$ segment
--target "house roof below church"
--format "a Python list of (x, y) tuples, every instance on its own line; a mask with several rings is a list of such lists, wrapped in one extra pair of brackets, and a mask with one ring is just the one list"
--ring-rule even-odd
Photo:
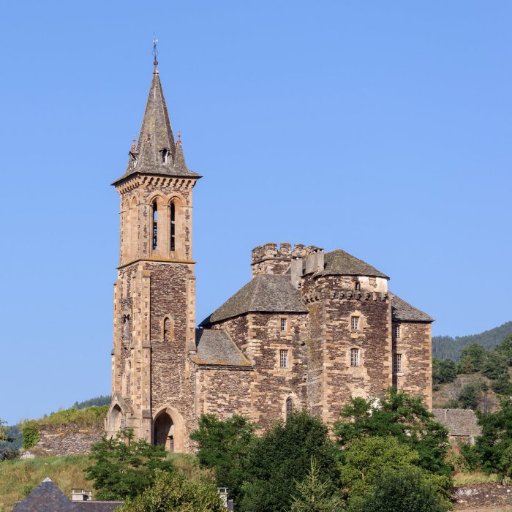
[(250, 362), (225, 331), (218, 329), (198, 329), (196, 332), (196, 354), (191, 356), (191, 360), (198, 365), (219, 366), (239, 366), (248, 367), (252, 366)]
[(264, 274), (256, 276), (215, 311), (199, 325), (206, 326), (229, 318), (233, 318), (244, 314), (254, 312), (277, 313), (307, 313), (307, 309), (301, 300), (300, 293), (293, 286), (291, 280), (290, 275), (277, 275)]
[(123, 503), (119, 501), (72, 501), (47, 477), (43, 482), (32, 491), (27, 498), (17, 503), (13, 508), (13, 512), (90, 512), (111, 512), (120, 507)]
[(403, 321), (407, 322), (433, 322), (433, 318), (427, 314), (406, 302), (396, 295), (392, 295), (391, 299), (392, 311), (392, 316), (393, 320)]
[(325, 254), (325, 266), (324, 270), (317, 273), (317, 275), (352, 275), (359, 276), (380, 277), (390, 279), (387, 275), (381, 272), (374, 267), (363, 261), (340, 249), (338, 249)]

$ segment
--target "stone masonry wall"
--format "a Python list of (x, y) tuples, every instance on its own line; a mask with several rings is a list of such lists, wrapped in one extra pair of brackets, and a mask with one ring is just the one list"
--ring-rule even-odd
[[(310, 373), (310, 377), (316, 377), (310, 384), (309, 394), (317, 397), (315, 412), (319, 409), (318, 400), (322, 400), (322, 418), (330, 424), (338, 419), (341, 407), (350, 401), (350, 397), (382, 397), (387, 389), (392, 385), (391, 374), (391, 310), (389, 298), (386, 294), (346, 290), (343, 280), (336, 276), (327, 276), (316, 279), (308, 278), (302, 290), (312, 314), (310, 319), (311, 329), (310, 352), (312, 361), (317, 361), (317, 369), (321, 358), (323, 371), (321, 376)], [(359, 366), (351, 366), (350, 349), (359, 349)], [(351, 316), (359, 317), (359, 330), (352, 329)], [(324, 387), (320, 396), (319, 378)], [(314, 339), (315, 335), (322, 336), (318, 339)]]
[(423, 397), (427, 407), (432, 408), (432, 362), (431, 355), (432, 351), (431, 342), (431, 324), (425, 323), (400, 322), (400, 334), (398, 338), (394, 340), (396, 353), (402, 354), (402, 371), (395, 376), (397, 388), (414, 395), (419, 395)]
[(90, 427), (81, 427), (71, 424), (66, 425), (43, 425), (39, 426), (39, 431), (40, 441), (29, 451), (37, 456), (57, 456), (80, 455), (85, 455), (90, 453), (92, 445), (100, 440), (104, 434), (104, 430), (102, 426)]

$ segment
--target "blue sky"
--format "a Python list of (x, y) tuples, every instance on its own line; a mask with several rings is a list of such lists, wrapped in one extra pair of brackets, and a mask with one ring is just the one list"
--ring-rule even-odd
[(329, 249), (341, 247), (391, 276), (391, 290), (435, 317), (434, 334), (462, 335), (480, 332), (512, 319), (508, 286), (512, 277), (511, 191), (512, 89), (512, 4), (507, 1), (301, 1), (105, 1), (3, 1), (0, 18), (1, 75), (0, 86), (0, 138), (2, 142), (0, 202), (1, 254), (0, 417), (12, 422), (43, 414), (110, 390), (112, 288), (118, 256), (118, 198), (110, 183), (124, 172), (131, 138), (138, 133), (151, 77), (151, 39), (158, 35), (160, 71), (174, 130), (181, 130), (188, 166), (205, 176), (195, 188), (194, 229), (199, 321), (250, 279), (250, 248), (269, 241), (313, 244)]

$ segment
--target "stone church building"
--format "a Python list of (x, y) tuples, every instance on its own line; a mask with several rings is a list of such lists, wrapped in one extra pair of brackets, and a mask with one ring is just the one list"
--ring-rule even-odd
[(109, 436), (124, 428), (132, 428), (136, 436), (179, 452), (192, 450), (189, 437), (202, 413), (211, 413), (225, 418), (235, 413), (245, 415), (265, 429), (295, 410), (303, 409), (332, 424), (338, 417), (340, 409), (352, 397), (381, 397), (391, 385), (422, 397), (431, 408), (431, 318), (389, 291), (389, 277), (369, 264), (341, 250), (328, 252), (313, 246), (268, 243), (252, 250), (252, 279), (196, 327), (195, 264), (192, 251), (193, 232), (192, 221), (193, 188), (201, 176), (187, 168), (181, 139), (173, 135), (155, 58), (152, 82), (138, 141), (131, 146), (126, 172), (113, 183), (120, 195), (120, 261), (114, 291), (114, 343), (112, 355), (112, 402), (106, 423)]

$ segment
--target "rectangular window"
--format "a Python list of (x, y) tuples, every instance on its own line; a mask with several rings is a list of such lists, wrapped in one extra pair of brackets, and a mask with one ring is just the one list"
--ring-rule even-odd
[(399, 339), (400, 337), (400, 324), (394, 324), (393, 329), (393, 333), (394, 339)]
[(352, 367), (356, 367), (359, 366), (360, 362), (359, 355), (359, 349), (355, 348), (352, 348), (350, 351), (350, 363)]
[(360, 322), (360, 317), (358, 316), (352, 316), (351, 319), (351, 327), (352, 331), (357, 331), (359, 330)]
[(402, 372), (402, 354), (399, 353), (395, 353), (393, 359), (393, 373), (397, 374)]
[(287, 319), (285, 318), (281, 318), (280, 323), (280, 328), (281, 332), (286, 332), (287, 330)]
[(280, 368), (288, 368), (288, 350), (280, 350)]

